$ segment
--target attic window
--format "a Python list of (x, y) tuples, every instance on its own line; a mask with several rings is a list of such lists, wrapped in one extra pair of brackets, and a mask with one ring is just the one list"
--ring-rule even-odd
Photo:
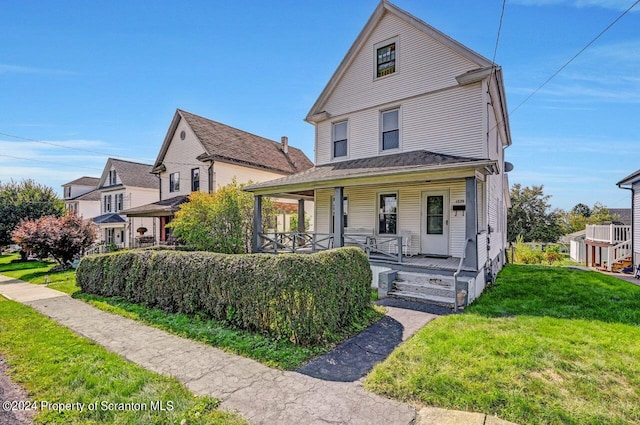
[(384, 45), (381, 47), (376, 48), (376, 78), (378, 78), (395, 73), (396, 69), (396, 43), (392, 42)]

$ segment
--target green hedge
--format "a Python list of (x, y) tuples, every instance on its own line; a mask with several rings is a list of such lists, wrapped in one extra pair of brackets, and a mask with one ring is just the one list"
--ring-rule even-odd
[(230, 255), (201, 252), (190, 252), (151, 250), (134, 250), (83, 257), (77, 269), (77, 282), (83, 292), (103, 296), (119, 296), (136, 303), (143, 303), (166, 311), (205, 315), (241, 328), (272, 335), (277, 338), (285, 338), (301, 344), (336, 340), (339, 334), (354, 323), (361, 323), (372, 309), (370, 298), (371, 271), (365, 254), (360, 249), (351, 247), (332, 250), (309, 255), (299, 254), (268, 255), (264, 254)]

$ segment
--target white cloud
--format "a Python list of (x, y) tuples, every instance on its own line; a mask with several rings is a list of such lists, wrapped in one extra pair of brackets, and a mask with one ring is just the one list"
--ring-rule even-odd
[(31, 67), (27, 66), (16, 65), (6, 64), (0, 64), (0, 74), (29, 74), (38, 75), (36, 74), (45, 75), (76, 75), (76, 73), (71, 71), (52, 69)]

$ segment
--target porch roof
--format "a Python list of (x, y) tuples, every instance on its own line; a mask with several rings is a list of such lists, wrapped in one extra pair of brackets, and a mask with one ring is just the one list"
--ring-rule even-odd
[(180, 205), (189, 201), (188, 196), (180, 195), (164, 200), (136, 207), (121, 211), (121, 214), (127, 215), (129, 217), (156, 217), (173, 215), (174, 212), (178, 210)]
[(127, 222), (117, 213), (107, 213), (93, 218), (93, 222), (96, 224), (123, 224)]
[(278, 179), (246, 186), (244, 190), (261, 194), (290, 193), (297, 192), (307, 195), (304, 191), (325, 187), (329, 187), (333, 184), (344, 184), (353, 183), (373, 177), (408, 176), (412, 178), (415, 174), (466, 169), (470, 171), (479, 171), (484, 174), (491, 174), (497, 172), (497, 162), (492, 160), (472, 158), (441, 154), (423, 150), (359, 159), (349, 160), (317, 166), (305, 171)]

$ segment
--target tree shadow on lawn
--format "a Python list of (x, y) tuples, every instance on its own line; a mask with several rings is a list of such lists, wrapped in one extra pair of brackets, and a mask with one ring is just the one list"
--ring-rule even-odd
[(40, 261), (36, 261), (30, 260), (32, 261), (23, 261), (13, 262), (5, 264), (0, 264), (0, 272), (5, 272), (25, 270), (37, 268), (41, 268), (49, 266), (52, 263)]
[(609, 323), (618, 323), (639, 326), (640, 322), (640, 287), (616, 278), (595, 272), (557, 267), (552, 267), (521, 265), (508, 265), (500, 272), (494, 286), (488, 288), (482, 296), (465, 311), (487, 317), (532, 316), (542, 316), (566, 319), (596, 320)]

